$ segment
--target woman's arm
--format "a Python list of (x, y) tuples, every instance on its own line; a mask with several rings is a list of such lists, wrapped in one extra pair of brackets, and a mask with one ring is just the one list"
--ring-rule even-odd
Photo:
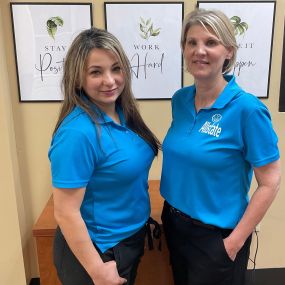
[(54, 206), (54, 215), (57, 222), (71, 250), (86, 270), (95, 284), (98, 285), (118, 285), (126, 283), (126, 279), (120, 277), (117, 270), (115, 261), (112, 261), (104, 263), (93, 244), (91, 240), (84, 221), (81, 216), (80, 209), (85, 192), (85, 188), (69, 189), (64, 189), (54, 188), (53, 192)]
[(248, 237), (254, 230), (256, 226), (262, 219), (268, 209), (273, 201), (280, 187), (281, 173), (280, 160), (271, 163), (264, 166), (255, 168), (254, 171), (258, 186), (252, 197), (246, 210), (242, 218), (231, 234), (226, 238), (224, 240), (225, 247), (228, 254), (231, 259), (234, 260), (238, 251), (239, 251)]

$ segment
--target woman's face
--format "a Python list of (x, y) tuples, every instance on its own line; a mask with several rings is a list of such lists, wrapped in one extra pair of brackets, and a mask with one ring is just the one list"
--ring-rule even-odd
[(195, 80), (203, 80), (208, 79), (212, 80), (222, 76), (222, 71), (225, 60), (232, 58), (232, 51), (221, 44), (221, 42), (213, 31), (211, 27), (207, 26), (207, 30), (201, 25), (197, 24), (190, 27), (186, 35), (186, 40), (183, 53), (187, 69), (193, 76)]
[(89, 54), (86, 64), (85, 68), (83, 86), (84, 91), (95, 104), (104, 111), (105, 111), (111, 107), (111, 108), (115, 107), (115, 103), (117, 99), (121, 94), (125, 86), (125, 81), (122, 69), (117, 58), (114, 53), (108, 50), (94, 48)]

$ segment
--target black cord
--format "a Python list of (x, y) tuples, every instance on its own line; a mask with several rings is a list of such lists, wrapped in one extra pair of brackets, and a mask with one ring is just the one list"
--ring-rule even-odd
[(253, 268), (251, 273), (250, 284), (255, 284), (255, 276), (256, 264), (256, 260), (258, 251), (259, 243), (258, 233), (256, 229), (255, 230), (254, 232), (256, 236), (256, 248), (255, 252), (254, 257), (253, 259), (249, 258), (249, 259), (253, 264)]

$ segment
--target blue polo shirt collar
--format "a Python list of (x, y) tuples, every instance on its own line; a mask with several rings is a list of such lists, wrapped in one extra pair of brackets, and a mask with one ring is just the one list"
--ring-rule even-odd
[[(93, 103), (91, 102), (92, 105), (91, 106), (92, 110), (97, 114), (98, 118), (98, 123), (102, 125), (107, 124), (113, 123), (117, 125), (113, 120), (111, 117), (110, 117), (97, 106)], [(121, 126), (125, 127), (126, 125), (126, 121), (121, 107), (117, 105), (116, 106), (116, 110), (119, 116), (120, 122), (121, 122)]]
[[(235, 98), (237, 94), (241, 91), (235, 80), (235, 76), (231, 75), (225, 75), (224, 77), (228, 84), (227, 84), (222, 92), (211, 107), (206, 108), (202, 108), (202, 110), (222, 109)], [(196, 90), (196, 88), (194, 84), (191, 88), (190, 86), (188, 101), (187, 99), (185, 103), (188, 105), (188, 109), (191, 114), (195, 117), (196, 113), (194, 101)]]
[(224, 77), (225, 79), (228, 83), (213, 105), (210, 109), (221, 109), (223, 108), (229, 103), (233, 100), (240, 91), (240, 89), (236, 83), (235, 78), (233, 75), (225, 75)]
[[(89, 99), (86, 95), (86, 94), (81, 92), (79, 96), (81, 96), (82, 99), (91, 106), (91, 108), (93, 111), (97, 116), (98, 123), (101, 125), (112, 123), (116, 124), (117, 125), (112, 119), (111, 117), (110, 117), (104, 112), (95, 104), (91, 101)], [(117, 105), (116, 106), (116, 110), (119, 116), (121, 124), (121, 126), (125, 127), (126, 125), (126, 121), (121, 107)]]

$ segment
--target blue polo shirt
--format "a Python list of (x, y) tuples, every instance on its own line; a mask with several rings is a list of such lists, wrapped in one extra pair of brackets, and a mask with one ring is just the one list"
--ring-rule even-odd
[[(112, 247), (122, 240), (132, 235), (144, 226), (150, 215), (150, 204), (148, 190), (148, 175), (151, 164), (154, 158), (154, 153), (150, 145), (130, 129), (126, 124), (122, 111), (118, 109), (121, 125), (116, 123), (103, 112), (102, 118), (99, 122), (100, 128), (96, 133), (96, 126), (87, 114), (77, 106), (63, 121), (53, 138), (49, 152), (49, 158), (51, 163), (52, 183), (55, 188), (76, 188), (86, 187), (85, 195), (80, 210), (92, 240), (99, 248), (103, 252)], [(99, 111), (93, 106), (97, 112)]]
[(279, 154), (277, 143), (277, 137), (272, 127), (270, 115), (265, 105), (256, 97), (243, 91), (236, 83), (233, 76), (224, 76), (228, 83), (223, 91), (211, 107), (202, 109), (196, 114), (194, 103), (195, 85), (178, 90), (172, 99), (172, 108), (173, 120), (163, 143), (163, 162), (161, 182), (161, 195), (174, 207), (196, 219), (223, 228), (234, 228), (241, 218), (248, 204), (248, 195), (253, 173), (253, 167), (260, 167), (279, 159)]

